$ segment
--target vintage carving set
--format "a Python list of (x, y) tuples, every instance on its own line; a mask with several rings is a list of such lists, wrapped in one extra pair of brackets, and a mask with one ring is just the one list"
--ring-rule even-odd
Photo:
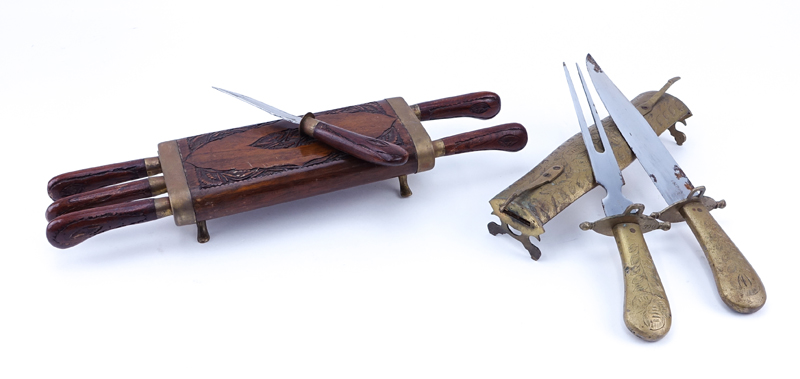
[[(520, 151), (527, 143), (527, 132), (521, 124), (505, 124), (432, 141), (421, 122), (458, 117), (490, 119), (500, 111), (500, 97), (487, 91), (409, 105), (401, 98), (392, 98), (298, 117), (236, 92), (214, 88), (282, 119), (160, 143), (157, 156), (66, 173), (49, 180), (48, 193), (54, 202), (47, 208), (47, 238), (55, 248), (70, 248), (94, 236), (113, 229), (173, 215), (176, 225), (196, 225), (198, 242), (209, 242), (207, 220), (382, 180), (398, 177), (401, 197), (411, 196), (406, 175), (431, 170), (437, 157), (483, 150)], [(602, 204), (606, 218), (581, 224), (579, 228), (614, 237), (621, 256), (624, 280), (624, 323), (633, 334), (647, 341), (658, 341), (669, 331), (672, 317), (667, 297), (642, 234), (655, 230), (668, 230), (671, 223), (687, 221), (706, 256), (722, 300), (736, 312), (751, 313), (761, 309), (767, 298), (761, 279), (709, 212), (726, 204), (706, 196), (704, 187), (694, 186), (657, 137), (668, 130), (680, 146), (686, 137), (674, 127), (692, 115), (684, 103), (665, 92), (678, 78), (671, 79), (658, 91), (646, 92), (628, 101), (591, 56), (586, 57), (586, 71), (610, 116), (600, 120), (580, 67), (576, 68), (594, 124), (588, 127), (567, 65), (564, 70), (581, 131), (563, 143), (533, 169), (489, 201), (493, 212), (501, 222), (488, 224), (491, 235), (506, 234), (520, 242), (535, 261), (542, 255), (530, 237), (540, 240), (545, 224), (584, 194), (600, 184), (607, 192)], [(669, 206), (664, 210), (646, 215), (642, 205), (622, 196), (623, 177), (620, 172), (637, 158)]]

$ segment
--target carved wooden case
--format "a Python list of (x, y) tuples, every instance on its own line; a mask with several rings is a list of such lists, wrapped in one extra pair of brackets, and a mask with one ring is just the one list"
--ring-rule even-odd
[[(181, 172), (168, 172), (164, 156), (160, 156), (166, 175), (184, 176), (195, 217), (178, 222), (180, 204), (173, 203), (177, 223), (183, 225), (239, 213), (259, 208), (417, 172), (418, 168), (416, 149), (408, 130), (387, 100), (383, 100), (319, 113), (315, 115), (318, 119), (367, 136), (396, 144), (409, 152), (409, 161), (401, 166), (384, 166), (371, 164), (334, 149), (300, 132), (297, 125), (281, 120), (195, 136), (163, 143), (177, 143)], [(168, 177), (168, 186), (172, 195), (173, 189)]]

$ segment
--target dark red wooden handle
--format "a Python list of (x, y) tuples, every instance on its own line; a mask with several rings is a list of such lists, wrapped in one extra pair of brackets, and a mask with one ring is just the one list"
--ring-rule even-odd
[(47, 239), (54, 247), (63, 249), (75, 246), (89, 238), (104, 232), (125, 226), (154, 220), (158, 218), (154, 199), (142, 200), (67, 213), (52, 220), (48, 225), (46, 231)]
[(481, 119), (490, 119), (499, 113), (501, 106), (500, 97), (496, 94), (492, 92), (477, 92), (416, 104), (420, 112), (420, 120), (422, 121), (462, 117), (469, 117)]
[(469, 152), (487, 150), (497, 150), (513, 152), (518, 151), (525, 147), (527, 143), (527, 133), (525, 128), (521, 124), (515, 123), (509, 123), (448, 137), (442, 139), (444, 146), (445, 155), (451, 155)]
[(313, 137), (330, 146), (336, 149), (371, 163), (388, 166), (397, 166), (405, 164), (408, 159), (408, 152), (401, 147), (395, 144), (359, 134), (341, 128), (318, 120), (318, 124), (313, 129)]
[(81, 170), (71, 172), (59, 175), (51, 179), (48, 184), (48, 193), (52, 200), (57, 200), (72, 195), (92, 190), (106, 186), (144, 177), (148, 176), (144, 158), (136, 160)]
[(121, 203), (133, 200), (147, 198), (153, 195), (153, 194), (148, 178), (135, 181), (97, 189), (61, 198), (52, 203), (47, 209), (46, 214), (47, 221), (50, 221), (57, 217), (67, 213), (74, 212), (86, 209)]

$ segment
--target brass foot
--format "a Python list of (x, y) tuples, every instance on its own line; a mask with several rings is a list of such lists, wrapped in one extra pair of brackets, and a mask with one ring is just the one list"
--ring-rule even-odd
[(501, 234), (507, 234), (521, 243), (529, 253), (532, 260), (537, 260), (541, 257), (541, 253), (540, 249), (531, 243), (530, 237), (522, 233), (517, 234), (512, 231), (509, 226), (501, 221), (502, 225), (498, 225), (498, 224), (494, 222), (490, 222), (487, 226), (490, 234), (494, 236)]
[(196, 223), (197, 227), (197, 241), (200, 243), (205, 243), (209, 241), (210, 237), (206, 222), (207, 221), (200, 221)]
[(411, 196), (412, 192), (408, 186), (407, 175), (402, 175), (398, 177), (400, 185), (401, 197), (405, 198)]
[(668, 130), (675, 140), (676, 142), (679, 146), (683, 144), (686, 140), (686, 134), (678, 130), (677, 129), (675, 124), (671, 125)]

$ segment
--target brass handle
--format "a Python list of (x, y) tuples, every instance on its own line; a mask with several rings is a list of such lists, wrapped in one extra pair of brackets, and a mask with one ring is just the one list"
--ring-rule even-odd
[(627, 328), (638, 337), (648, 341), (657, 341), (664, 337), (671, 327), (671, 321), (672, 317), (668, 300), (639, 225), (635, 223), (621, 223), (614, 226), (612, 230), (621, 256), (624, 278), (624, 321)]
[(698, 202), (691, 202), (681, 207), (680, 212), (696, 237), (710, 265), (721, 298), (731, 309), (741, 313), (752, 313), (758, 311), (764, 304), (766, 300), (766, 293), (763, 283), (753, 268), (706, 208)]

